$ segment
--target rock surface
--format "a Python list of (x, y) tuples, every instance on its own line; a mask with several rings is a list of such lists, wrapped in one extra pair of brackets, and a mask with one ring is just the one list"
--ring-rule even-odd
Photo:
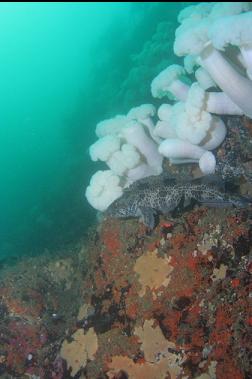
[[(210, 209), (196, 206), (170, 220), (161, 217), (158, 226), (151, 232), (136, 220), (122, 220), (108, 219), (89, 232), (88, 238), (63, 251), (23, 260), (12, 266), (6, 264), (1, 270), (0, 293), (0, 378), (43, 379), (85, 378), (90, 379), (215, 379), (248, 379), (252, 377), (251, 352), (252, 310), (252, 258), (252, 229), (250, 209)], [(251, 184), (244, 178), (240, 187), (243, 193), (251, 194)], [(227, 143), (217, 153), (224, 158), (228, 153)], [(230, 138), (235, 144), (234, 133)]]

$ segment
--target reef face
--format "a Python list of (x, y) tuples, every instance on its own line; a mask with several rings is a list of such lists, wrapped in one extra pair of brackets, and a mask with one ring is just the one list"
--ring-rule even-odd
[(232, 378), (249, 378), (249, 345), (248, 334), (251, 327), (251, 318), (247, 312), (249, 308), (249, 279), (251, 268), (248, 256), (252, 241), (251, 227), (247, 212), (234, 212), (201, 208), (183, 215), (179, 223), (174, 225), (163, 220), (153, 234), (148, 236), (143, 228), (135, 221), (108, 221), (102, 224), (99, 235), (98, 250), (94, 272), (89, 278), (93, 292), (85, 300), (85, 304), (94, 307), (94, 314), (84, 319), (85, 329), (94, 328), (98, 338), (98, 347), (94, 360), (86, 365), (86, 378), (99, 378), (99, 371), (111, 378), (125, 377), (132, 378), (205, 378), (226, 378), (228, 372)]
[[(38, 277), (31, 275), (32, 269), (19, 267), (19, 292), (15, 288), (15, 283), (9, 281), (6, 273), (5, 287), (1, 287), (1, 319), (0, 323), (1, 337), (0, 344), (2, 377), (43, 378), (109, 378), (219, 378), (247, 378), (251, 377), (249, 332), (252, 326), (251, 287), (250, 281), (252, 266), (249, 256), (252, 244), (251, 222), (248, 211), (209, 209), (200, 207), (184, 213), (174, 222), (162, 219), (157, 227), (150, 235), (138, 220), (108, 220), (101, 223), (98, 230), (93, 233), (87, 250), (80, 245), (72, 259), (58, 259), (53, 262), (48, 261)], [(84, 260), (88, 263), (88, 272), (83, 274)], [(27, 289), (27, 281), (30, 277), (30, 288)]]
[[(252, 377), (250, 335), (252, 327), (252, 287), (251, 283), (252, 263), (251, 259), (252, 241), (251, 209), (210, 209), (196, 206), (176, 214), (172, 220), (161, 216), (157, 226), (152, 232), (136, 219), (123, 220), (113, 219), (103, 220), (97, 227), (90, 230), (88, 237), (61, 251), (45, 254), (40, 257), (26, 259), (11, 266), (6, 264), (1, 270), (0, 300), (0, 378), (67, 379), (74, 378), (105, 379), (195, 379), (248, 379)], [(237, 177), (241, 193), (251, 195), (252, 189), (250, 180), (251, 164), (250, 123), (246, 120), (246, 130), (240, 119), (230, 118), (228, 136), (218, 153), (218, 164), (225, 163), (227, 176), (233, 180)], [(193, 165), (175, 167), (172, 172), (176, 176), (198, 175)]]

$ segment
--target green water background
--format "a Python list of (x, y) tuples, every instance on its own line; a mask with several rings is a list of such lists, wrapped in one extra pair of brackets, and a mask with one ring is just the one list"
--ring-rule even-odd
[(0, 258), (41, 253), (46, 250), (61, 249), (79, 239), (95, 221), (96, 213), (85, 200), (84, 192), (92, 174), (104, 165), (91, 163), (87, 149), (96, 139), (94, 131), (96, 123), (104, 118), (127, 112), (130, 107), (153, 101), (150, 95), (150, 81), (165, 65), (177, 62), (172, 50), (177, 13), (186, 3), (63, 3), (0, 3), (0, 10), (0, 163), (1, 171), (0, 194)]

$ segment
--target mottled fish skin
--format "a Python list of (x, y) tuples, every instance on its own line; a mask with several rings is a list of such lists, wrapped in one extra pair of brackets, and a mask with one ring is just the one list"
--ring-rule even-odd
[(127, 189), (122, 196), (110, 205), (106, 212), (107, 216), (118, 218), (124, 218), (139, 217), (149, 228), (153, 229), (155, 225), (155, 214), (162, 214), (167, 215), (178, 207), (182, 202), (184, 206), (189, 205), (192, 200), (207, 206), (214, 207), (225, 207), (229, 206), (242, 207), (246, 207), (252, 200), (243, 198), (238, 195), (228, 194), (223, 190), (223, 182), (218, 181), (210, 176), (201, 180), (194, 180), (180, 183), (173, 180), (159, 180), (157, 179), (149, 185), (145, 178), (141, 186), (141, 180), (138, 185), (135, 184)]

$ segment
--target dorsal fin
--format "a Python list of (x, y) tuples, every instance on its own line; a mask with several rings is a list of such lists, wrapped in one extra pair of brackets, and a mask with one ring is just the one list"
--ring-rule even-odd
[(175, 184), (177, 181), (177, 179), (169, 173), (167, 172), (163, 172), (162, 174), (158, 175), (154, 175), (140, 179), (131, 184), (131, 185), (123, 190), (126, 192), (136, 190), (144, 190), (147, 188), (152, 188), (161, 184), (168, 185)]
[(225, 189), (225, 182), (220, 176), (213, 174), (212, 175), (208, 175), (196, 178), (193, 178), (190, 180), (189, 181), (185, 179), (183, 182), (188, 183), (188, 182), (194, 184), (204, 184), (209, 186), (213, 186), (219, 189), (224, 191)]

